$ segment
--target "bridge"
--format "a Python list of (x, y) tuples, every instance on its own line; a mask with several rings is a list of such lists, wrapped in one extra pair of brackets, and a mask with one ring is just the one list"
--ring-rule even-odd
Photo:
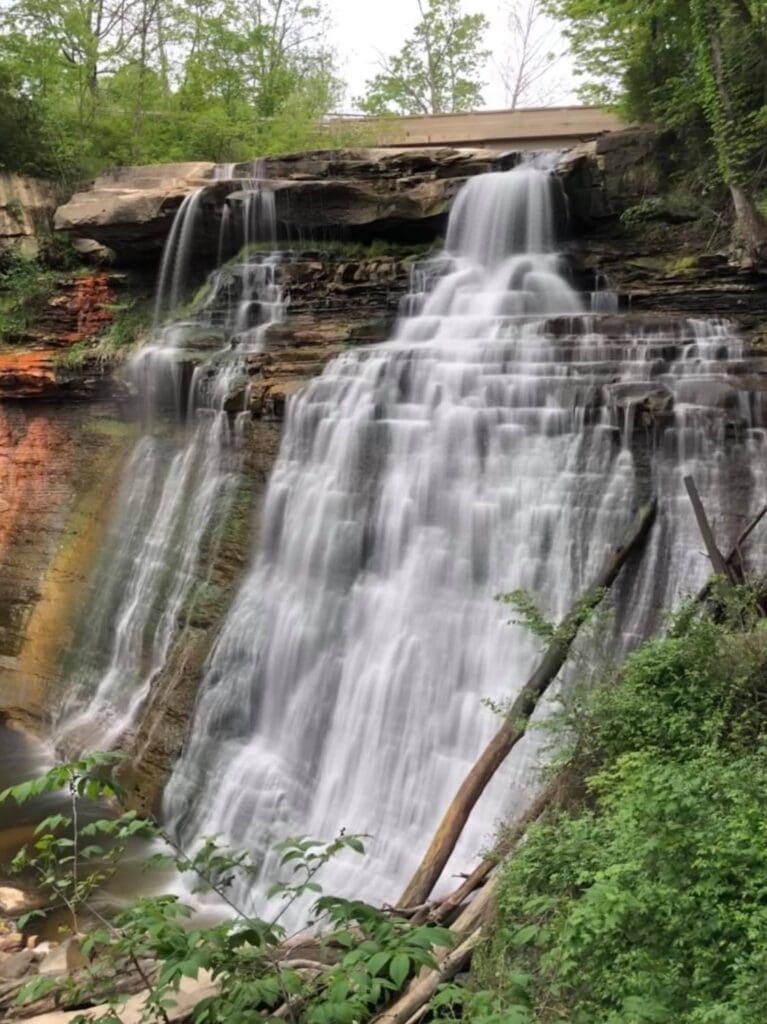
[(332, 120), (334, 124), (357, 126), (361, 134), (373, 136), (373, 145), (399, 147), (444, 146), (465, 146), (503, 150), (510, 149), (548, 149), (569, 148), (581, 141), (588, 141), (608, 132), (625, 128), (626, 124), (615, 114), (595, 106), (563, 106), (502, 110), (483, 110), (465, 113), (402, 116), (385, 118), (340, 116)]

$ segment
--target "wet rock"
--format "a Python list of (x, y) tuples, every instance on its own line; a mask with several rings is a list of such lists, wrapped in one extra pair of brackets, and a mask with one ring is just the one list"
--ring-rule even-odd
[(122, 459), (131, 442), (131, 431), (117, 422), (115, 406), (105, 403), (59, 403), (34, 402), (0, 402), (0, 713), (10, 710), (18, 721), (20, 708), (27, 712), (20, 720), (31, 725), (46, 703), (46, 689), (60, 667), (60, 653), (70, 641), (69, 631), (94, 553), (105, 525), (104, 509), (115, 492)]
[(609, 392), (612, 400), (617, 406), (642, 405), (650, 411), (656, 412), (667, 411), (673, 404), (673, 395), (668, 388), (661, 386), (656, 386), (646, 383), (629, 383), (610, 385)]
[(7, 980), (16, 980), (21, 978), (28, 974), (36, 972), (35, 956), (32, 950), (25, 949), (1, 958), (0, 959), (0, 978)]
[(227, 395), (224, 401), (224, 410), (229, 413), (237, 413), (245, 411), (247, 407), (249, 384), (248, 379), (243, 379), (235, 383)]

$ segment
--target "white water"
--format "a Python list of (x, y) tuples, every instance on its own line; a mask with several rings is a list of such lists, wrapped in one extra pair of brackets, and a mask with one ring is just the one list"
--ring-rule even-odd
[[(338, 357), (289, 404), (283, 444), (267, 493), (259, 552), (209, 659), (189, 741), (166, 794), (165, 812), (183, 843), (214, 832), (250, 849), (262, 864), (264, 883), (275, 875), (272, 841), (298, 832), (329, 840), (341, 827), (372, 834), (368, 859), (344, 858), (329, 866), (322, 882), (329, 891), (395, 900), (459, 782), (498, 723), (481, 699), (514, 697), (536, 660), (536, 645), (493, 596), (523, 586), (558, 620), (618, 542), (641, 499), (659, 497), (659, 519), (640, 570), (616, 591), (617, 647), (646, 634), (681, 591), (692, 592), (708, 571), (682, 488), (682, 475), (692, 472), (706, 501), (729, 531), (763, 493), (763, 411), (726, 379), (742, 357), (739, 341), (723, 322), (619, 326), (584, 311), (615, 308), (611, 301), (578, 295), (565, 280), (556, 247), (562, 200), (554, 179), (538, 170), (474, 178), (462, 191), (451, 215), (445, 253), (414, 273), (415, 292), (391, 342)], [(534, 743), (521, 746), (480, 803), (449, 869), (466, 870), (489, 837), (498, 814), (521, 804), (535, 781), (529, 769)]]
[[(134, 722), (156, 678), (166, 665), (173, 643), (189, 617), (195, 587), (199, 584), (202, 553), (211, 554), (237, 489), (240, 469), (241, 428), (248, 398), (245, 357), (261, 347), (265, 330), (283, 315), (283, 300), (277, 277), (278, 261), (273, 255), (223, 266), (210, 279), (207, 296), (191, 317), (166, 319), (186, 296), (195, 235), (199, 227), (203, 188), (185, 198), (169, 234), (159, 275), (153, 340), (136, 355), (129, 369), (145, 408), (145, 429), (125, 468), (114, 517), (67, 675), (67, 695), (59, 716), (58, 743), (83, 749), (105, 748), (117, 743)], [(239, 245), (276, 238), (273, 195), (261, 182), (248, 180), (236, 195), (233, 236), (228, 243)]]

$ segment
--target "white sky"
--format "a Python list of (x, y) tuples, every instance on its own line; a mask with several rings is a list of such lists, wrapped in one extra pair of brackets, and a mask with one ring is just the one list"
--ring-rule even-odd
[[(343, 110), (350, 111), (354, 109), (353, 99), (363, 94), (365, 81), (377, 73), (379, 52), (388, 55), (398, 51), (418, 20), (417, 0), (326, 0), (334, 21), (333, 42), (338, 54), (339, 69), (349, 85)], [(504, 45), (503, 20), (500, 14), (500, 0), (464, 0), (463, 6), (467, 13), (483, 12), (491, 23), (491, 30), (488, 34), (487, 45), (495, 51), (486, 68), (483, 97), (486, 108), (501, 108), (505, 106), (503, 88), (496, 65), (502, 57)], [(544, 86), (544, 94), (536, 101), (545, 106), (576, 102), (572, 73), (569, 61), (565, 58), (559, 62)], [(553, 48), (562, 45), (555, 25), (550, 26)]]

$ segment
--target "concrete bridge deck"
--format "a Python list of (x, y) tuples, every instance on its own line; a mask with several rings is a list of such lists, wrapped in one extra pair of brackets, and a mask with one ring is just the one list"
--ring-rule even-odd
[(339, 117), (333, 122), (359, 126), (362, 132), (373, 136), (372, 145), (381, 146), (414, 147), (439, 145), (452, 146), (466, 146), (497, 149), (551, 149), (572, 147), (581, 141), (587, 141), (607, 132), (622, 129), (627, 125), (615, 114), (598, 107), (588, 106), (564, 106), (503, 110), (483, 110), (466, 113), (408, 116), (384, 118), (362, 117)]

